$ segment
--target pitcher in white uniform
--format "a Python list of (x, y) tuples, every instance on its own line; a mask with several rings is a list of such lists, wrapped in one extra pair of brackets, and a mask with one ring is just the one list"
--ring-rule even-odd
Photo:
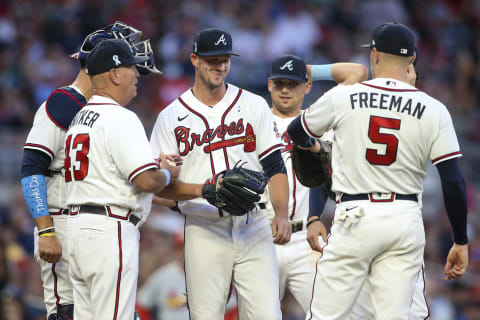
[[(183, 167), (178, 182), (165, 189), (161, 196), (179, 201), (177, 206), (185, 216), (185, 264), (187, 301), (191, 319), (218, 320), (223, 319), (232, 282), (237, 290), (239, 319), (281, 319), (279, 297), (272, 292), (278, 292), (278, 270), (273, 242), (283, 244), (289, 240), (291, 231), (287, 218), (288, 200), (288, 181), (280, 151), (283, 146), (274, 133), (273, 118), (265, 100), (261, 97), (224, 81), (229, 71), (232, 52), (232, 37), (228, 32), (210, 27), (199, 32), (195, 38), (190, 60), (195, 68), (195, 82), (193, 87), (185, 92), (159, 114), (151, 136), (151, 144), (154, 152), (177, 153), (183, 157)], [(257, 171), (264, 171), (269, 178), (268, 189), (276, 213), (271, 226), (265, 208), (265, 195), (255, 209), (243, 216), (234, 216), (208, 203), (202, 196), (202, 185), (207, 179), (224, 170), (233, 168), (238, 161), (244, 161), (246, 168)]]

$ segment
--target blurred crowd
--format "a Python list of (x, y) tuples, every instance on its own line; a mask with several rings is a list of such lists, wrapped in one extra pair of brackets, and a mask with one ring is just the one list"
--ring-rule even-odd
[[(453, 282), (443, 281), (443, 265), (452, 241), (436, 169), (430, 168), (423, 200), (427, 243), (425, 252), (426, 270), (426, 292), (433, 320), (455, 320), (480, 319), (480, 170), (480, 132), (478, 125), (480, 118), (480, 0), (317, 0), (292, 1), (284, 0), (197, 0), (158, 1), (150, 0), (1, 0), (0, 5), (0, 300), (0, 319), (45, 319), (39, 270), (33, 259), (33, 224), (22, 197), (19, 175), (24, 142), (37, 108), (54, 88), (71, 83), (80, 66), (68, 55), (77, 51), (84, 37), (93, 31), (119, 20), (142, 30), (145, 38), (150, 38), (158, 66), (164, 73), (160, 76), (150, 75), (139, 79), (139, 94), (130, 104), (140, 117), (149, 135), (158, 112), (192, 84), (194, 71), (188, 58), (195, 33), (203, 27), (212, 26), (225, 29), (232, 34), (234, 50), (241, 55), (233, 58), (227, 81), (269, 98), (266, 83), (272, 58), (284, 53), (295, 53), (311, 64), (351, 61), (368, 65), (368, 51), (359, 46), (369, 42), (372, 28), (379, 23), (398, 21), (410, 26), (418, 36), (419, 58), (417, 66), (420, 76), (419, 87), (445, 104), (451, 112), (464, 156), (460, 161), (467, 180), (469, 208), (470, 266), (464, 279)], [(166, 209), (154, 206), (151, 219), (142, 229), (139, 289), (155, 271), (176, 259), (175, 249), (178, 244), (173, 231), (161, 224)], [(334, 83), (318, 82), (305, 100), (307, 106)], [(294, 303), (285, 302), (284, 319), (299, 319)], [(331, 204), (322, 219), (328, 223), (332, 213)], [(185, 307), (176, 300), (172, 300), (176, 309)], [(158, 320), (153, 312), (150, 319)]]

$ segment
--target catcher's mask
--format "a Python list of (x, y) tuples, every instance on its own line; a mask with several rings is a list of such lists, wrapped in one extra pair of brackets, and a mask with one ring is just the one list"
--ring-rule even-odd
[(145, 56), (149, 58), (146, 62), (140, 63), (136, 65), (137, 69), (141, 75), (145, 75), (151, 73), (157, 74), (161, 74), (162, 72), (156, 68), (154, 57), (154, 53), (151, 47), (149, 38), (145, 40), (132, 45), (132, 48), (136, 56)]
[(108, 39), (122, 39), (126, 41), (131, 47), (140, 40), (142, 33), (141, 31), (122, 22), (118, 21), (113, 24), (109, 25), (102, 29), (97, 30), (86, 36), (80, 48), (79, 52), (72, 54), (71, 57), (79, 60), (81, 66), (85, 66), (87, 56), (99, 42)]

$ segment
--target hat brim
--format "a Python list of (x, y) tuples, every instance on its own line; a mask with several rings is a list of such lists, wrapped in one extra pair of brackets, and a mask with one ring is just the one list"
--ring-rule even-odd
[(268, 78), (269, 80), (280, 79), (285, 79), (294, 80), (299, 82), (303, 82), (304, 83), (308, 81), (307, 79), (292, 75), (273, 75)]
[(229, 55), (240, 56), (240, 55), (229, 50), (228, 51), (222, 50), (218, 50), (214, 51), (211, 51), (203, 53), (193, 52), (195, 54), (199, 56), (208, 56), (225, 55)]

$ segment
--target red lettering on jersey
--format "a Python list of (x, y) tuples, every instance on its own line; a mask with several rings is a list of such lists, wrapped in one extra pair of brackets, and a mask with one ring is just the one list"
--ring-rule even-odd
[[(228, 125), (219, 125), (215, 130), (209, 129), (205, 130), (202, 134), (190, 133), (190, 129), (182, 126), (175, 128), (174, 132), (175, 134), (180, 155), (184, 156), (194, 149), (194, 145), (200, 146), (207, 144), (204, 148), (206, 154), (224, 147), (229, 147), (244, 143), (244, 152), (252, 152), (256, 150), (256, 137), (252, 125), (247, 124), (246, 129), (243, 123), (243, 119), (239, 119), (238, 122), (233, 121)], [(230, 139), (224, 140), (223, 139), (227, 136), (232, 136), (241, 134), (245, 132), (244, 136), (234, 137)], [(214, 138), (222, 139), (223, 141), (219, 141), (209, 144)]]
[(282, 134), (281, 138), (284, 143), (284, 147), (281, 151), (282, 153), (284, 152), (288, 152), (292, 150), (293, 144), (289, 136), (287, 131), (286, 131)]

